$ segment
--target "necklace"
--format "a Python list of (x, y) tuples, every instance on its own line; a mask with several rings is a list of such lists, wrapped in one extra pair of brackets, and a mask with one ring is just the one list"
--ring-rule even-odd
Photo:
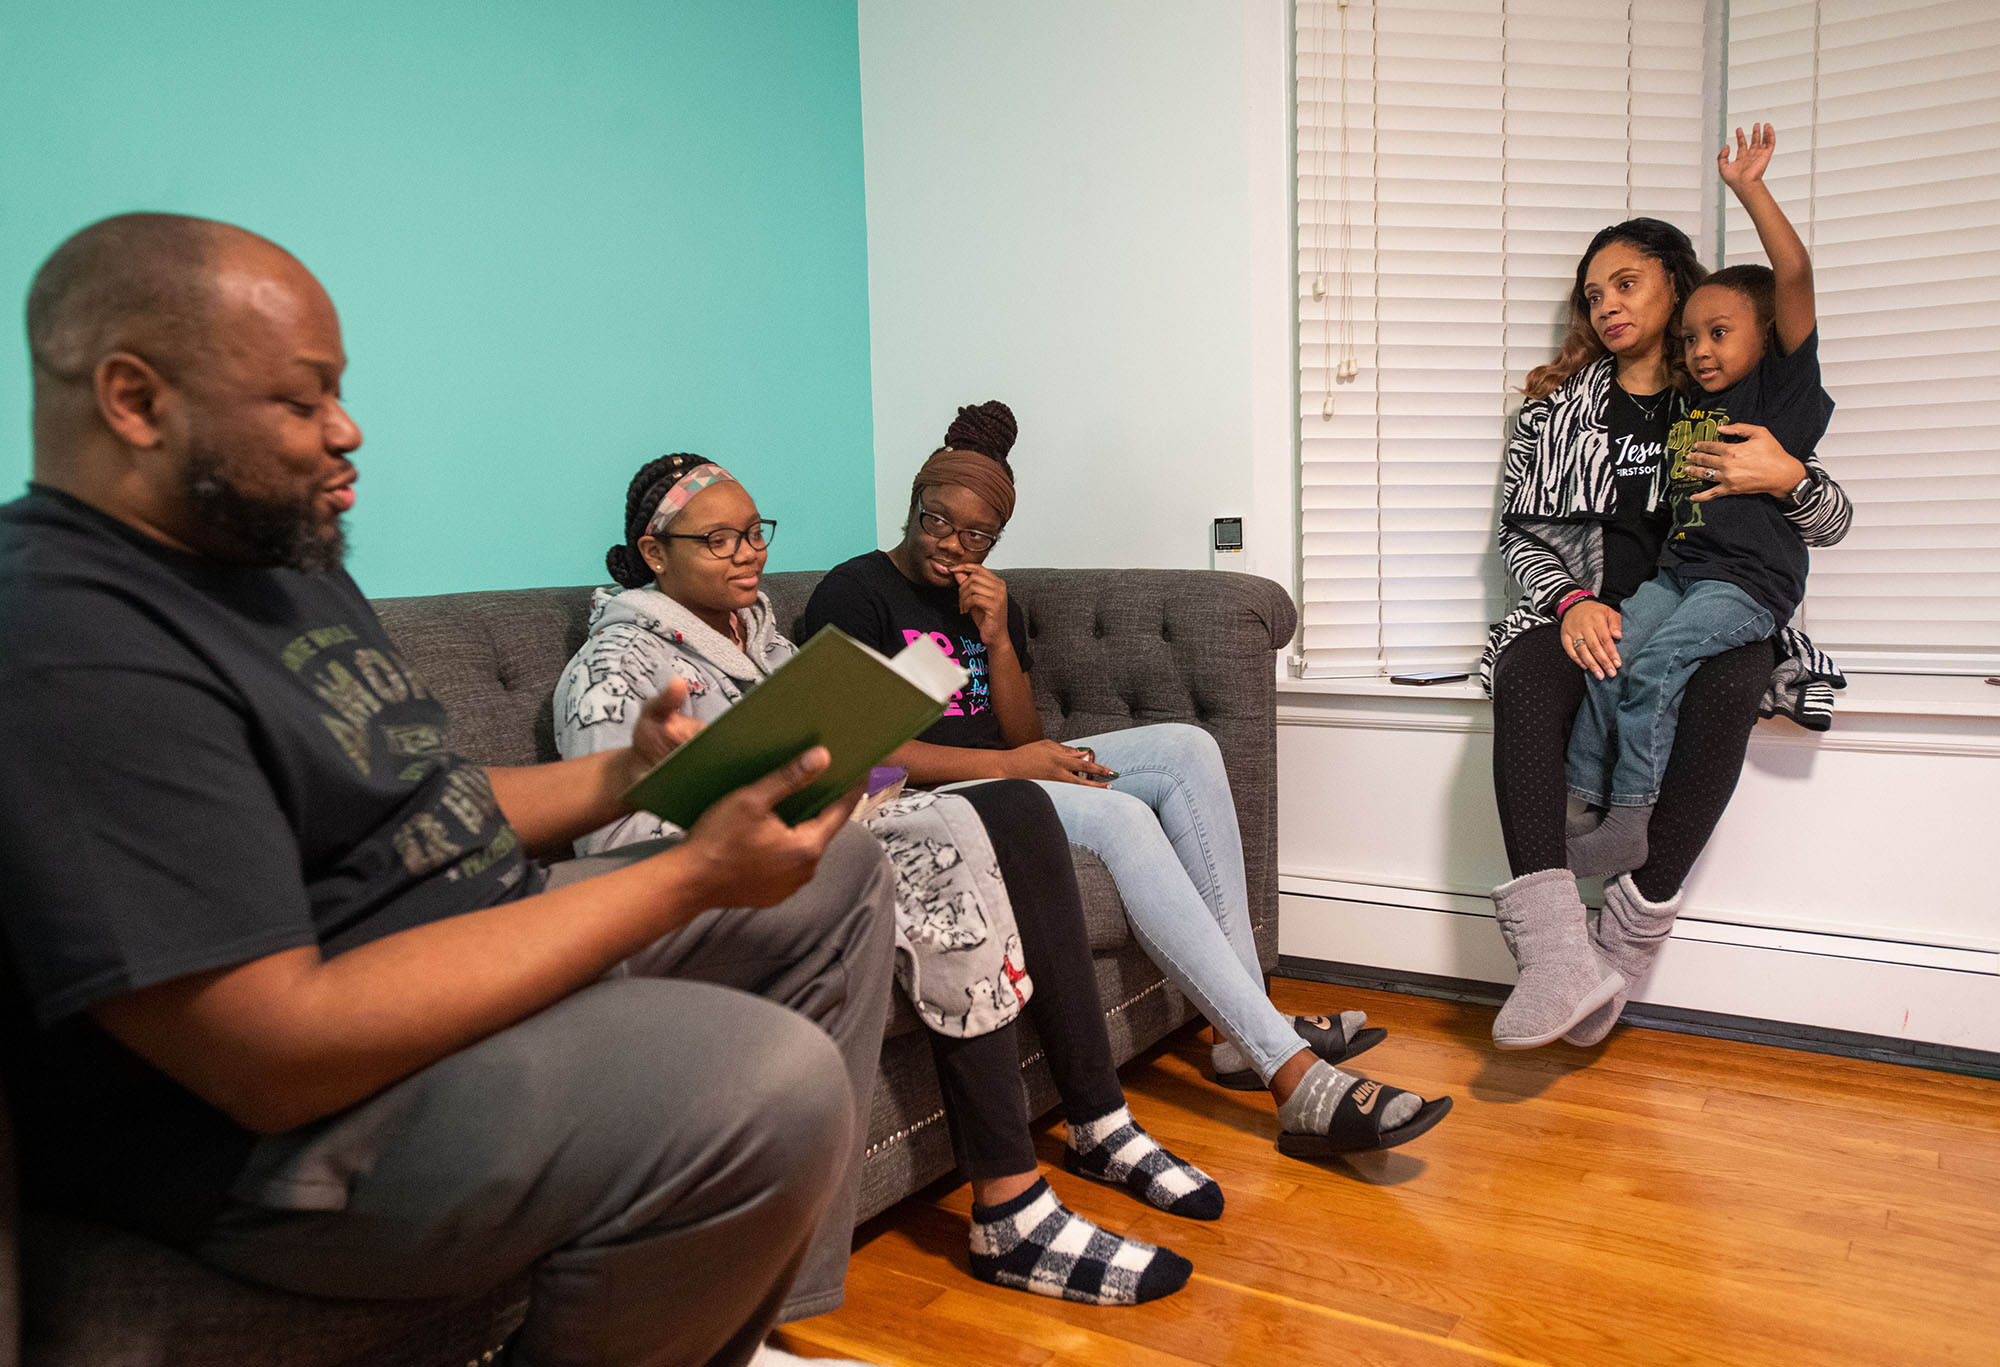
[(1642, 402), (1639, 396), (1621, 388), (1620, 392), (1624, 394), (1626, 398), (1642, 415), (1649, 424), (1657, 421), (1661, 411), (1672, 391), (1663, 390), (1653, 396), (1650, 404)]

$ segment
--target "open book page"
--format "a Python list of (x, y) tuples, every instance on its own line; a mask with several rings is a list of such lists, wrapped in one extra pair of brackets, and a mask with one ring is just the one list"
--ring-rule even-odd
[(942, 702), (964, 687), (970, 676), (944, 653), (929, 636), (918, 636), (887, 663), (899, 675), (933, 699)]

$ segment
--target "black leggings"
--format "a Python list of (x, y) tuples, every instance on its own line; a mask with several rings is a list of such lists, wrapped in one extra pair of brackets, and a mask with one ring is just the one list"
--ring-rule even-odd
[[(1585, 674), (1563, 651), (1558, 626), (1551, 624), (1526, 632), (1504, 649), (1494, 668), (1494, 785), (1508, 861), (1515, 876), (1565, 866), (1566, 760), (1570, 734), (1584, 694)], [(1649, 852), (1646, 864), (1631, 873), (1635, 887), (1647, 901), (1666, 902), (1678, 892), (1732, 796), (1775, 660), (1774, 645), (1768, 640), (1737, 647), (1705, 662), (1695, 671), (1682, 697), (1676, 734), (1648, 832)]]
[[(1073, 1123), (1095, 1119), (1125, 1104), (1105, 1026), (1068, 840), (1048, 795), (1026, 780), (998, 780), (952, 791), (972, 805), (988, 832), (1014, 910), (1025, 963), (1035, 986), (1026, 1009), (1041, 1039), (1066, 1118)], [(1012, 1024), (967, 1040), (929, 1033), (954, 1154), (966, 1177), (983, 1180), (1031, 1171), (1037, 1166), (1019, 1073), (1021, 1059), (1017, 1029)]]

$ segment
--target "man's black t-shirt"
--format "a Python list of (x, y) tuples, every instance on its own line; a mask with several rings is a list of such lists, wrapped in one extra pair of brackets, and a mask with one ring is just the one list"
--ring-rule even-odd
[(1613, 516), (1604, 524), (1603, 573), (1598, 597), (1609, 606), (1616, 607), (1653, 576), (1666, 530), (1665, 513), (1650, 509), (1665, 455), (1668, 430), (1676, 395), (1670, 389), (1651, 396), (1633, 396), (1614, 384), (1606, 420), (1609, 449), (1615, 472)]
[(201, 1236), (255, 1138), (140, 1058), (91, 1021), (91, 1006), (153, 984), (314, 944), (329, 956), (406, 928), (495, 904), (526, 893), (539, 878), (498, 809), (485, 773), (448, 751), (444, 710), (402, 660), (350, 577), (218, 565), (168, 548), (63, 493), (38, 487), (0, 512), (0, 866), (6, 882), (0, 1059), (20, 1141), (23, 1193), (32, 1201), (184, 1243)]
[[(920, 636), (929, 635), (943, 651), (972, 676), (966, 687), (953, 697), (943, 716), (918, 738), (928, 743), (965, 748), (1004, 749), (998, 715), (991, 707), (986, 647), (972, 618), (959, 610), (957, 587), (934, 588), (909, 581), (884, 551), (874, 551), (842, 563), (827, 572), (813, 593), (800, 620), (798, 635), (802, 642), (825, 625), (832, 624), (885, 655), (893, 655)], [(1007, 604), (1008, 634), (1023, 672), (1031, 670), (1024, 615), (1010, 595)]]
[(1736, 422), (1763, 425), (1796, 458), (1809, 456), (1824, 433), (1834, 405), (1820, 383), (1816, 330), (1790, 355), (1781, 355), (1774, 340), (1756, 368), (1732, 386), (1701, 398), (1668, 435), (1671, 461), (1668, 497), (1673, 521), (1659, 563), (1687, 579), (1715, 579), (1735, 584), (1770, 611), (1780, 627), (1790, 619), (1803, 595), (1809, 560), (1805, 544), (1777, 498), (1768, 494), (1739, 494), (1697, 502), (1691, 497), (1711, 484), (1691, 473), (1701, 460), (1689, 453), (1696, 442), (1721, 439), (1718, 428)]

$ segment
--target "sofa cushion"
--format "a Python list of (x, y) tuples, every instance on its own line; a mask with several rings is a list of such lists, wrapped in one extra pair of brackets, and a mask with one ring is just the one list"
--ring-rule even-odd
[(453, 748), (478, 764), (525, 765), (557, 759), (552, 726), (552, 695), (559, 676), (586, 636), (590, 591), (587, 586), (376, 600), (374, 607), (408, 664), (447, 708)]

